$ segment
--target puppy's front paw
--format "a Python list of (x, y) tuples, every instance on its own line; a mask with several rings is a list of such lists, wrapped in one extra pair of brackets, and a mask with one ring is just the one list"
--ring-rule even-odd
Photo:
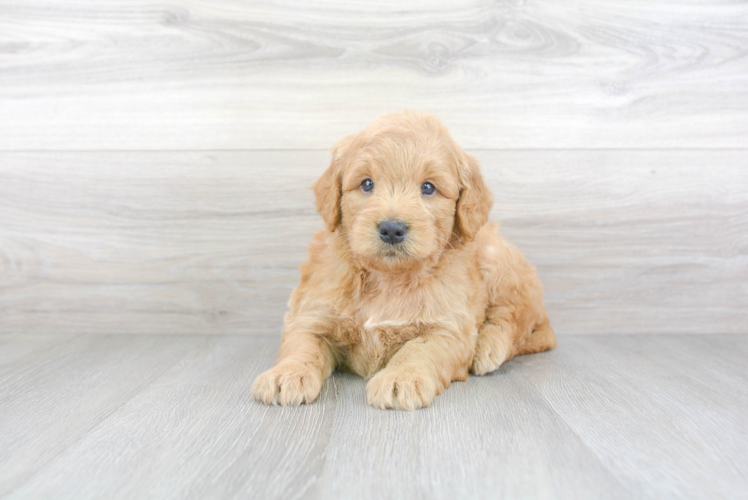
[(281, 364), (263, 373), (255, 380), (252, 390), (253, 398), (265, 404), (279, 404), (285, 406), (295, 406), (305, 403), (312, 403), (320, 393), (323, 381), (320, 372), (309, 365), (297, 363), (298, 364)]
[(441, 392), (441, 385), (431, 376), (412, 367), (399, 367), (395, 368), (386, 368), (378, 373), (366, 385), (367, 401), (369, 405), (382, 409), (392, 408), (406, 410), (413, 410), (424, 407), (428, 407), (436, 396)]
[(509, 347), (500, 336), (483, 335), (478, 338), (475, 355), (471, 367), (471, 372), (477, 375), (484, 375), (493, 371), (499, 368), (509, 356)]

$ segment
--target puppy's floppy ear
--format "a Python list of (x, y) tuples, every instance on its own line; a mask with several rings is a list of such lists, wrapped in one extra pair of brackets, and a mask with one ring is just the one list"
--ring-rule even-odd
[(335, 231), (340, 224), (341, 214), (340, 204), (342, 193), (341, 179), (343, 167), (353, 136), (347, 136), (339, 142), (331, 149), (332, 157), (330, 166), (314, 184), (312, 188), (315, 194), (317, 210), (323, 219), (330, 231)]
[(486, 224), (493, 204), (492, 194), (484, 182), (478, 161), (470, 155), (465, 154), (466, 161), (458, 167), (460, 179), (460, 195), (457, 202), (456, 217), (454, 228), (455, 234), (464, 242), (472, 241), (479, 229)]

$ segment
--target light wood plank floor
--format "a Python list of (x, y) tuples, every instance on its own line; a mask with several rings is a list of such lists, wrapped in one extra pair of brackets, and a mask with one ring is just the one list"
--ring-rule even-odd
[(562, 337), (558, 350), (514, 359), (495, 374), (454, 384), (429, 408), (412, 413), (376, 410), (365, 405), (363, 379), (347, 374), (334, 374), (316, 403), (298, 408), (265, 407), (250, 399), (252, 378), (272, 364), (279, 342), (278, 336), (202, 335), (85, 335), (0, 335), (0, 495), (15, 498), (541, 498), (745, 498), (748, 488), (748, 335), (594, 335)]

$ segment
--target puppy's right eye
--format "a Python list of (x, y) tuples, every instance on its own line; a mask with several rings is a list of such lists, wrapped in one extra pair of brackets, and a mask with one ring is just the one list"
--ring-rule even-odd
[(372, 180), (367, 178), (361, 183), (360, 188), (363, 192), (368, 193), (372, 191), (374, 186), (374, 184)]

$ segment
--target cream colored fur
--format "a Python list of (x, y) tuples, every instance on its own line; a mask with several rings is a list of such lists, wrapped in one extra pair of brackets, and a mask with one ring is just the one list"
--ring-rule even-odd
[[(402, 112), (382, 116), (361, 132), (345, 138), (333, 148), (331, 165), (314, 185), (317, 207), (328, 228), (313, 236), (309, 260), (301, 266), (301, 281), (290, 298), (277, 365), (255, 379), (252, 396), (266, 404), (296, 405), (315, 401), (325, 380), (336, 369), (345, 369), (370, 379), (366, 387), (367, 403), (378, 408), (414, 409), (427, 406), (454, 380), (466, 380), (469, 371), (478, 375), (489, 373), (514, 356), (550, 349), (557, 343), (545, 312), (540, 281), (521, 253), (498, 234), (498, 225), (486, 223), (492, 204), (491, 194), (483, 180), (478, 163), (452, 140), (447, 130), (436, 117), (414, 112)], [(409, 226), (405, 240), (395, 247), (380, 240), (377, 224), (388, 217), (403, 220)], [(436, 187), (436, 194), (424, 197), (420, 188), (426, 180)], [(366, 178), (373, 180), (374, 188), (369, 194), (360, 188)]]

